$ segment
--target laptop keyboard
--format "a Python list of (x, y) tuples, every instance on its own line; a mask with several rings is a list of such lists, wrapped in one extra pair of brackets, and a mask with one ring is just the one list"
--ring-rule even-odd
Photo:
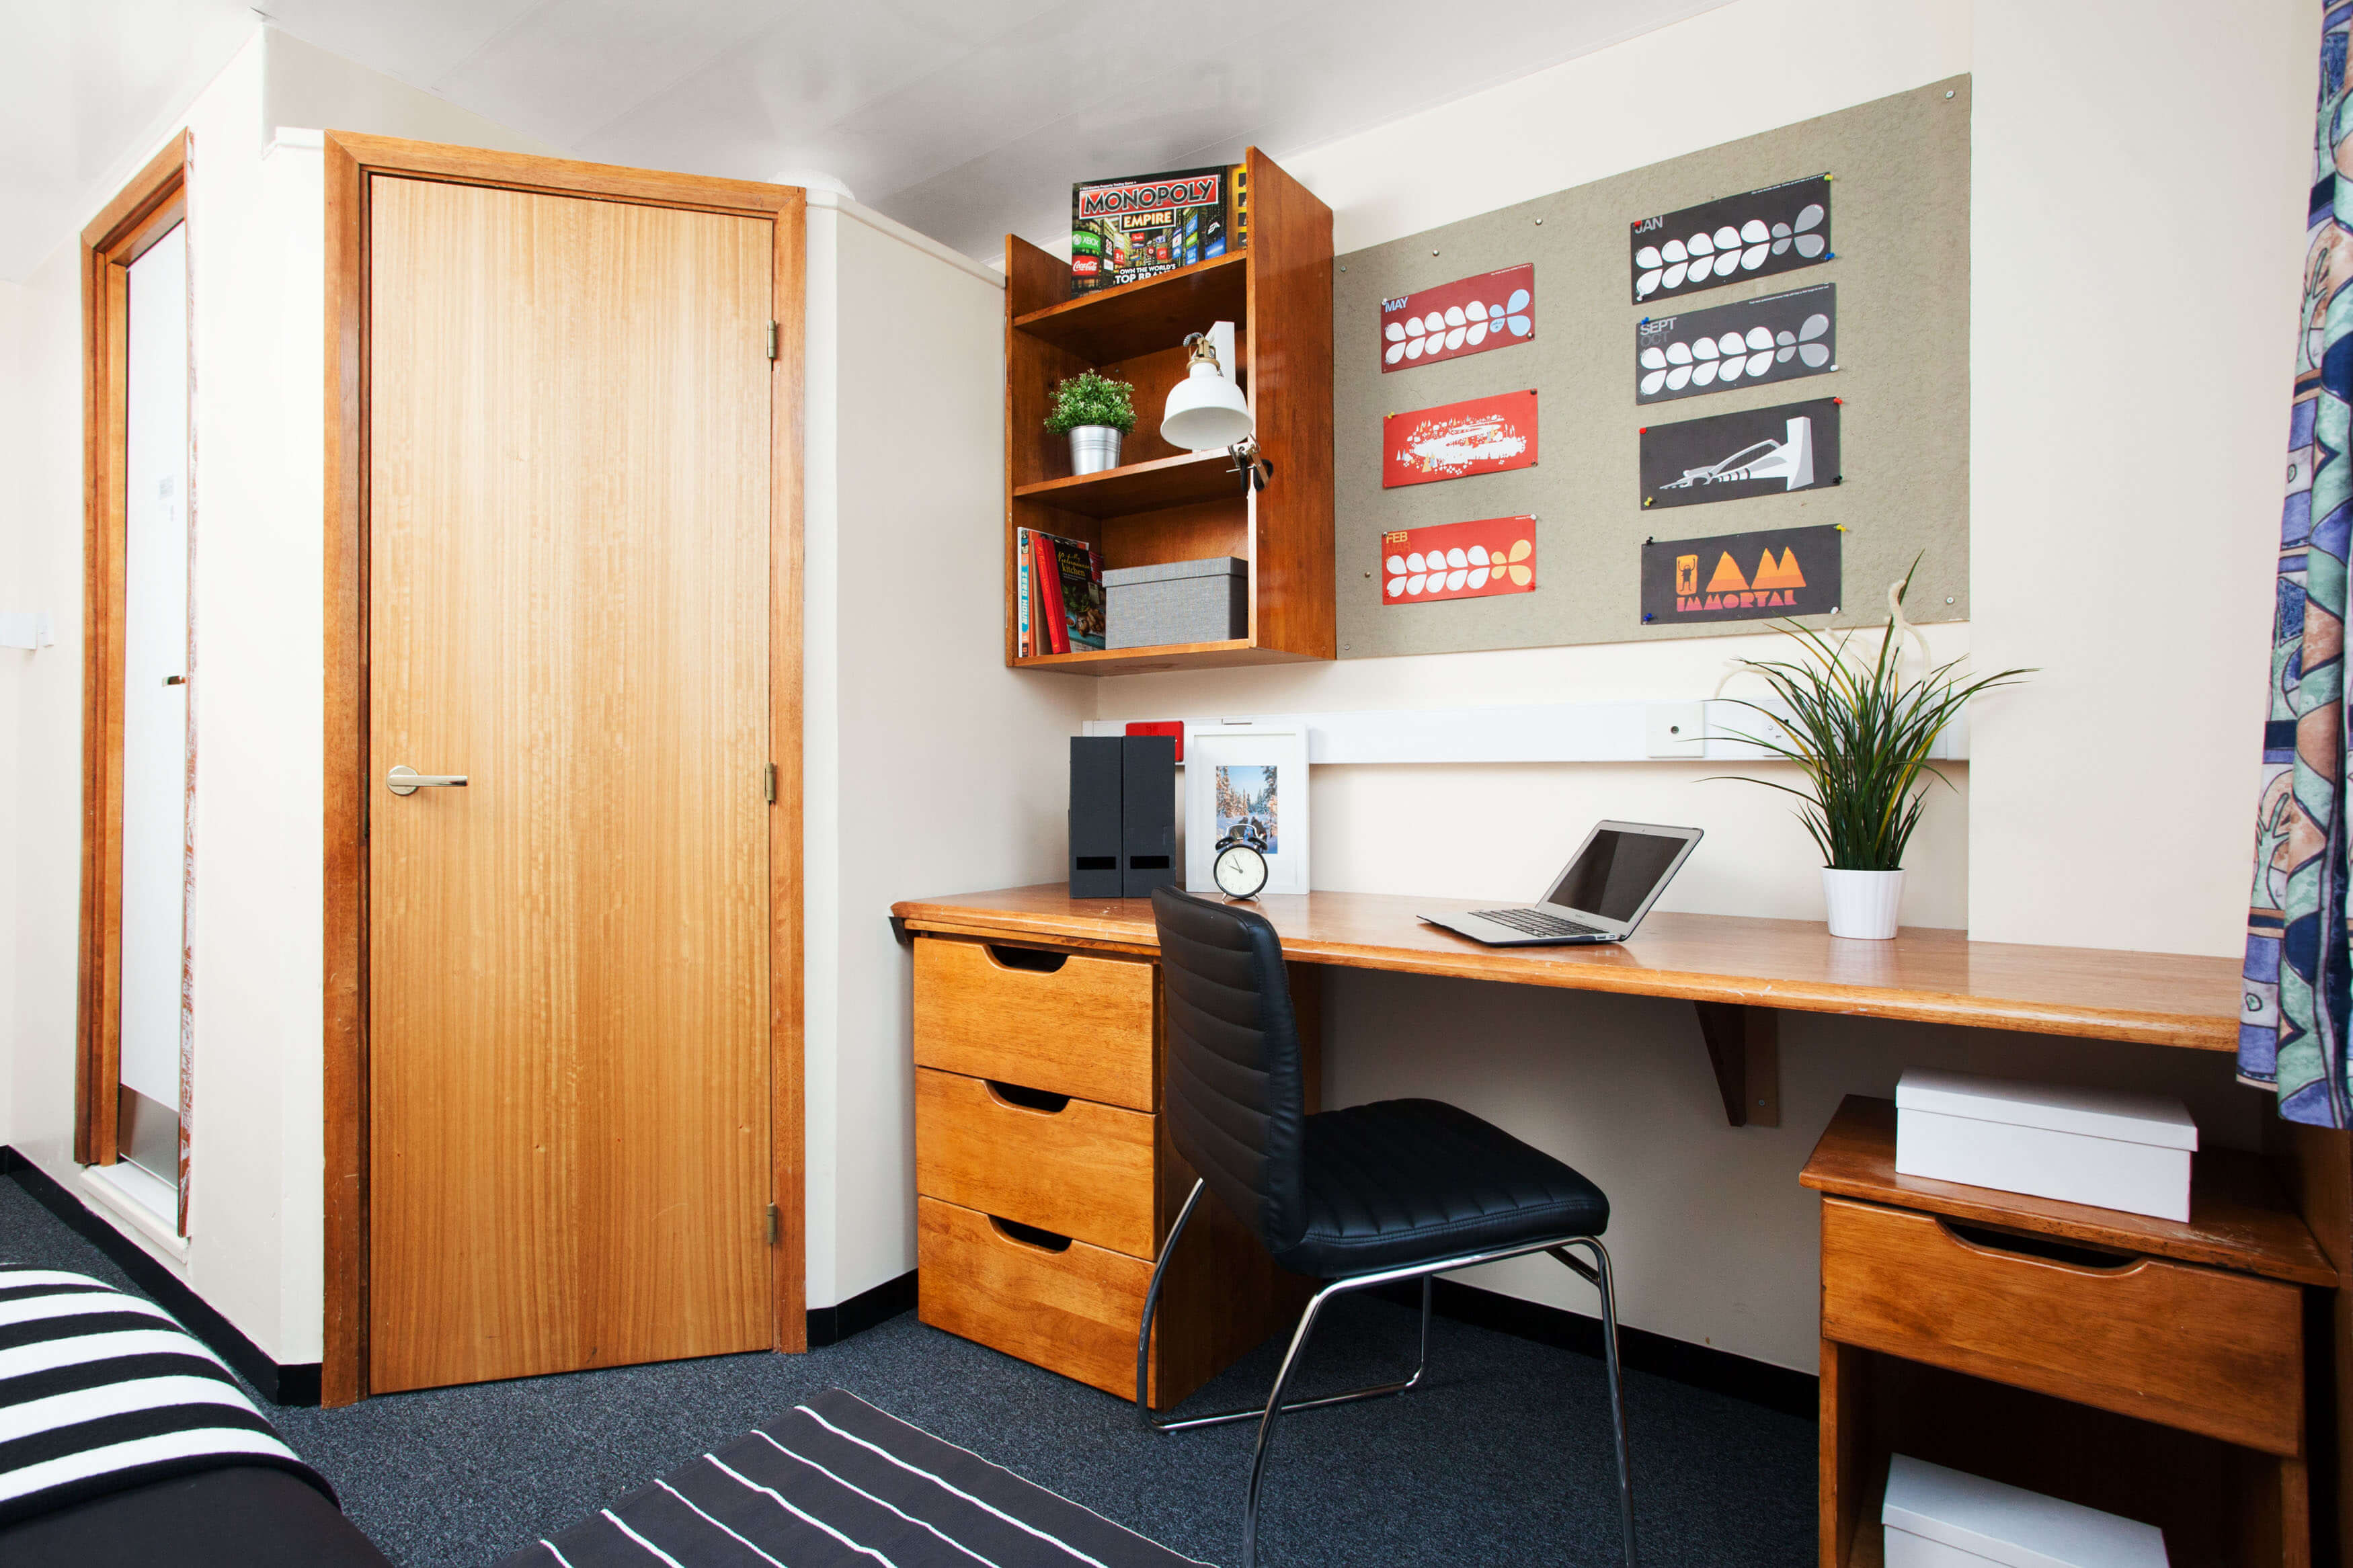
[(1558, 918), (1540, 910), (1522, 908), (1472, 910), (1478, 917), (1498, 922), (1531, 935), (1545, 937), (1590, 936), (1605, 934), (1597, 929)]

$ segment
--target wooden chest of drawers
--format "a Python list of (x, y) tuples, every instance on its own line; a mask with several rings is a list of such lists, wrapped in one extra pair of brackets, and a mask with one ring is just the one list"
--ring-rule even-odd
[[(1127, 1398), (1134, 1393), (1134, 1342), (1155, 1256), (1195, 1176), (1166, 1142), (1159, 1115), (1159, 973), (1151, 959), (924, 935), (914, 938), (913, 1053), (916, 1073), (919, 1312), (922, 1321)], [(1294, 1321), (1314, 1283), (1277, 1269), (1240, 1222), (1208, 1197), (1169, 1268), (1149, 1367), (1154, 1407), (1175, 1405), (1236, 1357)], [(1292, 984), (1307, 1040), (1317, 1038), (1314, 972), (1294, 966)]]
[(1900, 1453), (2159, 1525), (2172, 1563), (2308, 1568), (2310, 1537), (2306, 1420), (2305, 1288), (2334, 1286), (2336, 1275), (2259, 1157), (2218, 1148), (2199, 1152), (2188, 1224), (1894, 1173), (1895, 1112), (1892, 1102), (1852, 1097), (1840, 1109), (1800, 1179), (1821, 1193), (1820, 1568), (1855, 1568), (1879, 1560), (1879, 1500), (1891, 1454)]

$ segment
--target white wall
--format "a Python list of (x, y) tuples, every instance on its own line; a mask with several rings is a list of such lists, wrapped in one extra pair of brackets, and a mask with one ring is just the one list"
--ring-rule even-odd
[[(19, 790), (13, 780), (26, 754), (22, 716), (24, 688), (32, 678), (36, 662), (58, 659), (58, 648), (40, 651), (0, 650), (0, 756), (9, 760), (0, 770), (0, 1145), (12, 1141), (14, 1079), (6, 1066), (15, 1057), (16, 1019), (14, 1007), (5, 1001), (18, 994), (17, 864)], [(19, 284), (0, 281), (0, 472), (24, 474), (31, 466), (33, 413), (22, 368), (26, 363), (26, 297)], [(27, 577), (22, 552), (22, 529), (7, 521), (21, 503), (21, 493), (0, 502), (0, 613), (49, 612), (53, 619), (63, 618), (64, 604), (36, 603), (36, 586)]]
[[(195, 141), (189, 199), (196, 364), (197, 883), (193, 922), (195, 1036), (189, 1237), (183, 1257), (124, 1226), (267, 1352), (288, 1364), (316, 1361), (322, 1351), (321, 808), (323, 199), (316, 134), (279, 131), (303, 124), (543, 151), (469, 113), (259, 26), (233, 61), (166, 129), (187, 126)], [(89, 1193), (72, 1161), (81, 635), (80, 343), (75, 237), (66, 233), (18, 292), (10, 384), (23, 417), (0, 419), (1, 440), (20, 444), (0, 522), (5, 607), (50, 610), (59, 643), (37, 656), (0, 653), (0, 721), (14, 711), (11, 765), (0, 773), (0, 856), (16, 984), (0, 986), (0, 1100), (7, 1140), (68, 1188)], [(90, 191), (84, 215), (95, 213), (154, 152), (159, 136)]]
[[(1970, 763), (1936, 796), (1909, 858), (1907, 923), (1968, 927), (1979, 938), (2228, 955), (2242, 931), (2268, 611), (2317, 20), (2317, 5), (2041, 5), (2011, 0), (1740, 0), (1682, 24), (1357, 137), (1275, 157), (1332, 205), (1342, 252), (1952, 76), (1974, 72), (1972, 599), (1978, 624), (1929, 627), (1936, 656), (2043, 667), (2033, 686), (1977, 705)], [(1907, 1063), (2165, 1088), (2188, 1099), (2211, 1142), (2253, 1144), (2269, 1100), (2233, 1084), (2228, 1058), (2012, 1037), (1786, 1014), (1781, 1130), (1727, 1130), (1687, 1005), (1339, 972), (1331, 973), (1326, 1091), (1332, 1104), (1419, 1093), (1448, 1097), (1576, 1163), (1612, 1194), (1623, 1312), (1633, 1325), (1810, 1371), (1817, 1359), (1816, 1202), (1795, 1175), (1842, 1094), (1888, 1092)], [(1694, 823), (1710, 835), (1661, 907), (1819, 920), (1818, 858), (1778, 797), (1693, 763), (1317, 769), (1314, 885), (1336, 889), (1525, 898), (1600, 816)], [(1097, 718), (1706, 695), (1730, 657), (1757, 655), (1772, 639), (1739, 637), (1131, 677), (1100, 682)], [(1488, 1287), (1589, 1311), (1588, 1289), (1542, 1259), (1486, 1272)]]
[(1071, 681), (1043, 681), (1006, 669), (995, 654), (1000, 637), (1003, 279), (870, 210), (818, 191), (809, 211), (806, 811), (807, 921), (807, 1300), (818, 1308), (844, 1300), (914, 1268), (909, 955), (890, 934), (888, 907), (902, 898), (1048, 880), (1062, 869), (1067, 737), (1078, 731), (1093, 696)]
[[(1969, 845), (1976, 934), (1993, 940), (2234, 954), (2242, 949), (2253, 858), (2251, 801), (2261, 740), (2316, 79), (2317, 0), (2219, 6), (2180, 0), (2148, 8), (1978, 0), (1972, 350), (1972, 603), (1978, 654), (1998, 666), (2039, 664), (2044, 672), (1972, 727), (1977, 789)], [(2120, 267), (2116, 219), (2161, 212), (2182, 241), (2125, 247), (2135, 259)], [(2097, 367), (2085, 382), (2061, 366)]]

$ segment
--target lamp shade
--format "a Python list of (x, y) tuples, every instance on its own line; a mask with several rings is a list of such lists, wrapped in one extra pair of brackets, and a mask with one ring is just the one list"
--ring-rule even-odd
[(1171, 445), (1197, 452), (1228, 447), (1251, 435), (1254, 422), (1240, 391), (1211, 363), (1196, 361), (1186, 379), (1173, 388), (1167, 399), (1160, 435)]
[(1234, 330), (1230, 323), (1220, 321), (1208, 332), (1187, 339), (1194, 350), (1187, 374), (1167, 395), (1160, 434), (1170, 445), (1196, 452), (1226, 448), (1250, 437), (1255, 423), (1240, 390), (1223, 370), (1224, 362), (1232, 356)]

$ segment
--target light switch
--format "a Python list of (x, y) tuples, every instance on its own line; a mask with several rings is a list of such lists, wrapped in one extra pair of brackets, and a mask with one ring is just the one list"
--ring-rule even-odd
[(1697, 701), (1679, 703), (1655, 703), (1645, 705), (1647, 757), (1661, 760), (1682, 759), (1699, 760), (1704, 756), (1704, 703)]
[(0, 647), (32, 650), (55, 645), (50, 616), (45, 612), (0, 613)]

